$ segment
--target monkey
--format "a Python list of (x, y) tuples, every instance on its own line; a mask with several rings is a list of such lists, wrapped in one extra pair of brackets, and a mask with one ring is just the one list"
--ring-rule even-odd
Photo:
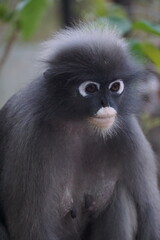
[[(145, 68), (136, 62), (125, 40), (119, 36), (116, 30), (107, 25), (103, 26), (96, 23), (82, 23), (74, 27), (61, 30), (45, 44), (45, 50), (41, 59), (44, 65), (37, 78), (32, 82), (10, 98), (0, 111), (0, 191), (1, 221), (0, 227), (8, 233), (8, 240), (147, 240), (160, 240), (160, 196), (157, 181), (156, 161), (153, 152), (138, 123), (137, 116), (143, 107), (141, 103), (141, 91), (139, 87), (145, 73)], [(0, 239), (4, 240), (2, 231)]]

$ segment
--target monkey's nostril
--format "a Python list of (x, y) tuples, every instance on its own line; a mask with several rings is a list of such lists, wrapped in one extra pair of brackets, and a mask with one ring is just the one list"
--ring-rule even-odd
[(101, 100), (101, 104), (103, 108), (104, 107), (106, 106), (103, 100)]
[(70, 211), (71, 216), (73, 219), (76, 218), (77, 214), (77, 212), (75, 208), (73, 207)]

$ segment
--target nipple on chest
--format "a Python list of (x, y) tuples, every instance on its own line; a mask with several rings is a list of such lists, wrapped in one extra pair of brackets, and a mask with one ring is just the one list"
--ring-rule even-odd
[(93, 212), (96, 208), (96, 204), (92, 195), (86, 194), (85, 193), (83, 200), (80, 204), (76, 204), (73, 199), (73, 198), (68, 199), (67, 197), (67, 201), (63, 202), (64, 212), (64, 216), (69, 216), (73, 219), (77, 218), (80, 213), (80, 215), (83, 214), (85, 212)]
[[(95, 209), (95, 205), (96, 205), (94, 200), (92, 196), (88, 194), (87, 193), (84, 197), (84, 203), (83, 201), (81, 208), (83, 209), (81, 210), (89, 211), (89, 212), (94, 210)], [(67, 215), (70, 214), (71, 218), (74, 219), (76, 218), (79, 211), (77, 211), (81, 209), (76, 209), (76, 205), (75, 207), (74, 202), (72, 199), (71, 203), (72, 207), (71, 205), (69, 210), (68, 208), (68, 211), (66, 213)]]
[[(84, 207), (86, 211), (93, 211), (95, 209), (96, 205), (95, 200), (94, 202), (93, 196), (89, 195), (90, 194), (85, 194), (84, 199)], [(72, 207), (69, 212), (70, 212), (71, 218), (73, 218), (73, 219), (77, 217), (77, 211), (75, 206), (72, 206)]]
[(62, 209), (62, 217), (69, 216), (66, 218), (71, 217), (69, 218), (74, 219), (78, 217), (82, 217), (82, 215), (88, 212), (89, 213), (94, 213), (92, 212), (96, 211), (96, 202), (94, 198), (91, 194), (84, 194), (81, 199), (73, 198), (71, 191), (67, 188), (66, 189), (63, 196), (61, 200), (61, 204), (60, 208)]
[(73, 219), (77, 217), (77, 211), (75, 207), (74, 208), (74, 205), (70, 211), (71, 218), (73, 218)]
[(87, 194), (84, 196), (85, 208), (86, 210), (90, 211), (94, 210), (96, 204), (94, 200), (92, 195)]

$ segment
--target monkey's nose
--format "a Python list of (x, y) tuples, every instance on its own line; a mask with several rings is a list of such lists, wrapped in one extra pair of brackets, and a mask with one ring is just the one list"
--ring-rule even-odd
[(101, 101), (101, 105), (103, 108), (108, 107), (109, 107), (109, 104), (107, 100), (103, 99)]

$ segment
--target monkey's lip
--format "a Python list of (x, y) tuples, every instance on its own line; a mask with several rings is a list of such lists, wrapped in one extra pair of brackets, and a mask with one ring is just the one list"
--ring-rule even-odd
[(89, 118), (89, 122), (90, 122), (96, 126), (100, 128), (107, 128), (111, 127), (115, 120), (115, 115), (111, 115), (113, 116), (107, 116), (109, 117), (103, 116), (105, 117), (101, 116), (97, 116)]
[(107, 128), (111, 127), (115, 120), (116, 115), (117, 113), (115, 109), (111, 107), (101, 107), (103, 108), (99, 109), (95, 116), (94, 116), (89, 119), (89, 121), (97, 127), (102, 128)]

